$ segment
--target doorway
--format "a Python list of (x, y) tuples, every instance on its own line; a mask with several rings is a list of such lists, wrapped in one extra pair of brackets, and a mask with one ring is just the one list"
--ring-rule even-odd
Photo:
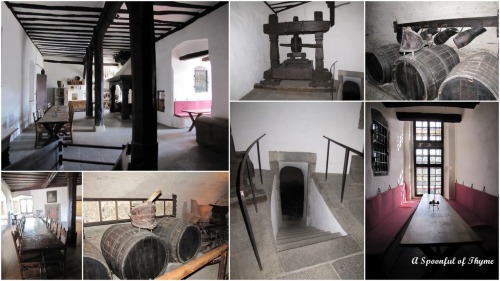
[(280, 192), (281, 202), (282, 216), (283, 220), (302, 220), (304, 216), (304, 176), (302, 170), (295, 167), (287, 166), (282, 168), (280, 172)]

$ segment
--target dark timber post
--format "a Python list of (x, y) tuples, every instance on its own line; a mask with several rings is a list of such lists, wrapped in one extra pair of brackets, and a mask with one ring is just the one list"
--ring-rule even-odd
[(132, 134), (132, 148), (130, 169), (137, 170), (158, 170), (158, 165), (157, 118), (157, 112), (155, 107), (156, 91), (155, 41), (154, 24), (153, 2), (126, 2), (129, 13), (132, 78), (132, 113), (133, 117)]
[(67, 217), (68, 225), (68, 231), (67, 233), (68, 245), (72, 246), (76, 246), (77, 237), (76, 228), (76, 192), (78, 173), (71, 172), (66, 173), (67, 177), (68, 193), (68, 219)]
[(127, 83), (123, 83), (122, 86), (122, 109), (121, 116), (122, 120), (129, 120), (130, 118), (130, 109), (128, 97), (129, 89), (130, 91), (129, 84)]
[(114, 110), (115, 105), (115, 101), (116, 93), (115, 95), (116, 89), (116, 85), (112, 85), (110, 88), (110, 95), (111, 93), (110, 102), (110, 112), (115, 112), (115, 108)]
[(94, 43), (95, 59), (95, 85), (94, 89), (95, 93), (95, 127), (98, 128), (104, 129), (103, 110), (103, 82), (102, 84), (103, 76), (103, 36), (96, 36)]
[(93, 96), (93, 49), (90, 47), (87, 48), (86, 65), (86, 117), (88, 118), (92, 118), (93, 116), (93, 100), (92, 102)]

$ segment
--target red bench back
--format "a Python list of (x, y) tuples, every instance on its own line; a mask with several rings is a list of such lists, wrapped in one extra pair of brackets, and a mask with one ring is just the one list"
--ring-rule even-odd
[(455, 183), (455, 189), (456, 201), (458, 202), (477, 215), (482, 219), (492, 226), (498, 228), (499, 224), (498, 219), (499, 219), (498, 206), (498, 197), (494, 196), (482, 191), (474, 189), (459, 183)]
[(366, 200), (366, 206), (365, 210), (366, 214), (366, 231), (367, 233), (375, 227), (385, 218), (395, 211), (395, 209), (401, 206), (404, 201), (405, 195), (405, 184), (403, 183), (396, 187), (388, 190), (384, 192)]
[(212, 106), (212, 100), (199, 100), (197, 101), (174, 101), (174, 116), (183, 117), (188, 117), (189, 115), (188, 113), (182, 112), (182, 110), (193, 109), (203, 109), (208, 108), (209, 110)]

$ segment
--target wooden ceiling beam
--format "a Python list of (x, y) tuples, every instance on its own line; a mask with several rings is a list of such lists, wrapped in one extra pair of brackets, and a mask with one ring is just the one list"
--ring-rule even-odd
[(163, 2), (156, 2), (155, 0), (154, 5), (157, 6), (161, 6), (174, 7), (181, 8), (200, 9), (207, 9), (211, 7), (212, 6), (204, 5), (199, 5), (193, 4), (181, 3), (173, 1)]
[(51, 22), (59, 22), (59, 23), (63, 22), (81, 24), (89, 24), (94, 25), (98, 23), (95, 21), (78, 20), (64, 19), (52, 19), (32, 18), (19, 18), (23, 25), (24, 24), (29, 21), (32, 22), (38, 22), (42, 21)]
[(83, 62), (79, 61), (68, 61), (58, 60), (54, 60), (44, 59), (44, 62), (51, 63), (68, 64), (76, 64), (80, 65), (84, 64)]
[(180, 57), (179, 60), (187, 60), (200, 57), (205, 56), (209, 54), (209, 51), (207, 50), (203, 50), (205, 51), (201, 51), (188, 54), (185, 55)]
[(25, 12), (21, 11), (17, 11), (16, 13), (21, 16), (45, 16), (53, 18), (63, 17), (72, 18), (76, 17), (95, 18), (99, 18), (99, 14), (61, 14), (45, 13)]
[(200, 18), (223, 6), (228, 4), (228, 2), (216, 2), (218, 3), (205, 10), (197, 16), (192, 18), (189, 20), (185, 22), (180, 26), (156, 38), (156, 42), (176, 32), (181, 30), (195, 21)]
[[(37, 27), (68, 27), (68, 25), (66, 24), (57, 24), (39, 23), (25, 23), (24, 26), (27, 27), (32, 27), (30, 26)], [(84, 25), (72, 24), (71, 27), (74, 28), (90, 28), (92, 31), (94, 27), (94, 25)]]
[(44, 28), (31, 27), (27, 27), (25, 28), (31, 32), (35, 32), (35, 33), (47, 31), (54, 32), (62, 32), (79, 33), (88, 34), (88, 33), (92, 34), (93, 32), (93, 30), (89, 30), (71, 29), (62, 29)]
[(18, 3), (14, 3), (10, 2), (11, 5), (16, 8), (34, 9), (37, 10), (53, 10), (65, 11), (86, 12), (95, 12), (100, 13), (102, 10), (102, 8), (87, 7), (77, 6), (52, 6), (46, 5), (32, 4)]
[(44, 189), (48, 187), (57, 175), (57, 172), (53, 172), (49, 174), (44, 181), (41, 186), (42, 189)]

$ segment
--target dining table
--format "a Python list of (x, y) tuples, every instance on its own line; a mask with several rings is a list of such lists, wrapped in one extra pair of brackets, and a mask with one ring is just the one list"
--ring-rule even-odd
[(11, 136), (19, 129), (14, 127), (15, 128), (2, 129), (1, 131), (1, 135), (2, 143), (1, 141), (2, 149), (2, 162), (1, 167), (2, 169), (10, 165), (9, 153), (10, 147), (10, 142)]
[(191, 132), (195, 125), (195, 123), (196, 119), (197, 119), (204, 114), (209, 114), (211, 113), (211, 109), (210, 108), (207, 108), (203, 109), (186, 109), (181, 111), (184, 112), (188, 113), (191, 120), (192, 120), (192, 124), (189, 129), (188, 132)]
[[(462, 218), (447, 202), (443, 196), (438, 194), (424, 194), (404, 234), (400, 243), (401, 247), (416, 247), (422, 251), (426, 256), (425, 260), (434, 262), (445, 261), (451, 262), (457, 250), (461, 247), (468, 245), (481, 244), (482, 240), (466, 222)], [(436, 263), (428, 266), (423, 278), (429, 278), (441, 268), (450, 276), (456, 276), (451, 267)]]
[(63, 249), (64, 245), (55, 234), (53, 234), (50, 230), (40, 218), (26, 218), (25, 226), (24, 231), (22, 236), (21, 245), (20, 249), (21, 253), (36, 252), (44, 252), (55, 251)]
[(50, 143), (59, 139), (59, 133), (62, 128), (65, 124), (69, 122), (69, 106), (59, 105), (57, 106), (52, 106), (37, 122), (43, 125), (47, 129), (48, 133), (48, 137), (44, 144), (45, 145)]

